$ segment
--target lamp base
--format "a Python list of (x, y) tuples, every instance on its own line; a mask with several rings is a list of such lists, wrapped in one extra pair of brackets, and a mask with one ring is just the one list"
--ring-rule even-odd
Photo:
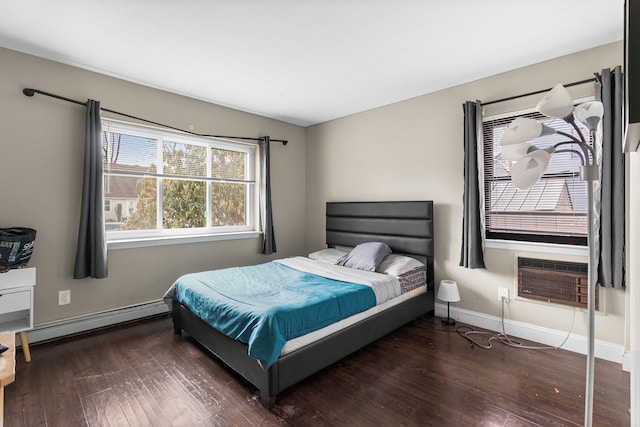
[(452, 326), (456, 324), (455, 320), (449, 317), (445, 318), (442, 318), (442, 323), (443, 325)]

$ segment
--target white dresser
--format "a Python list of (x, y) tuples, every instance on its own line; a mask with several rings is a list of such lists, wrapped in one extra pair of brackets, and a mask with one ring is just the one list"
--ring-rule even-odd
[(33, 307), (34, 289), (36, 282), (36, 267), (32, 268), (12, 269), (5, 273), (0, 273), (0, 331), (11, 331), (19, 334), (20, 339), (26, 363), (30, 362), (31, 358), (27, 340), (26, 331), (33, 328)]

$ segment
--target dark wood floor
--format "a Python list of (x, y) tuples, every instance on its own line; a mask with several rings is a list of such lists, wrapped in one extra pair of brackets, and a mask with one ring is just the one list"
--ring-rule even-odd
[[(583, 423), (585, 357), (566, 351), (543, 351), (516, 349), (499, 344), (488, 350), (471, 346), (451, 328), (443, 327), (438, 318), (424, 316), (283, 392), (272, 410), (267, 412), (260, 404), (257, 390), (220, 365), (189, 339), (174, 335), (170, 318), (162, 317), (58, 342), (32, 346), (32, 363), (26, 364), (20, 352), (17, 356), (16, 382), (6, 388), (4, 421), (6, 427), (33, 426), (269, 426), (277, 425), (313, 426), (577, 426)], [(595, 370), (594, 426), (629, 426), (629, 376), (618, 364), (597, 360)]]

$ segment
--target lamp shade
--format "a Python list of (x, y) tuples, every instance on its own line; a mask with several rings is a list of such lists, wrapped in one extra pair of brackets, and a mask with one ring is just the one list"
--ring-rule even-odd
[(556, 129), (551, 128), (536, 120), (524, 117), (515, 118), (504, 131), (500, 139), (500, 145), (503, 146), (524, 143), (540, 136), (548, 135), (557, 133)]
[(452, 280), (441, 280), (437, 296), (438, 299), (447, 302), (455, 302), (460, 301), (460, 296), (458, 290), (457, 283)]
[(526, 142), (516, 144), (510, 144), (501, 146), (501, 151), (502, 157), (506, 159), (506, 160), (517, 161), (524, 157), (527, 153), (528, 155), (529, 149), (533, 146)]
[(550, 153), (544, 150), (536, 150), (529, 153), (524, 157), (519, 160), (513, 165), (511, 175), (512, 181), (517, 188), (523, 190), (529, 189), (531, 187), (543, 176), (546, 171), (550, 161)]
[(560, 118), (564, 118), (568, 117), (572, 114), (574, 105), (571, 96), (562, 84), (556, 84), (538, 103), (536, 109), (541, 113), (550, 117)]
[(577, 120), (585, 125), (590, 131), (594, 131), (597, 127), (601, 120), (603, 116), (604, 112), (603, 104), (598, 101), (589, 101), (581, 104), (575, 108), (574, 112), (574, 116)]
[(543, 134), (543, 127), (542, 123), (532, 119), (521, 117), (514, 119), (504, 131), (500, 141), (501, 146), (524, 143)]

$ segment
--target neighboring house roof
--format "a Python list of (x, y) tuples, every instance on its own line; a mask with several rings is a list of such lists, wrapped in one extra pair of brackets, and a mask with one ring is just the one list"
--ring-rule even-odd
[(104, 168), (105, 176), (105, 198), (116, 198), (137, 199), (136, 188), (137, 182), (143, 177), (139, 176), (125, 176), (115, 173), (110, 175), (109, 171), (125, 173), (145, 173), (149, 171), (149, 167), (141, 167), (137, 165), (131, 165), (119, 163), (111, 163), (105, 162)]
[(546, 179), (537, 182), (534, 186), (527, 190), (518, 190), (511, 181), (496, 182), (492, 183), (491, 206), (491, 210), (495, 212), (513, 212), (552, 211), (556, 210), (582, 212), (585, 205), (584, 201), (579, 200), (585, 198), (579, 196), (580, 192), (571, 185), (568, 184), (566, 179)]
[(105, 179), (105, 198), (116, 198), (137, 199), (136, 188), (137, 183), (140, 179), (140, 177), (118, 176), (108, 175)]

